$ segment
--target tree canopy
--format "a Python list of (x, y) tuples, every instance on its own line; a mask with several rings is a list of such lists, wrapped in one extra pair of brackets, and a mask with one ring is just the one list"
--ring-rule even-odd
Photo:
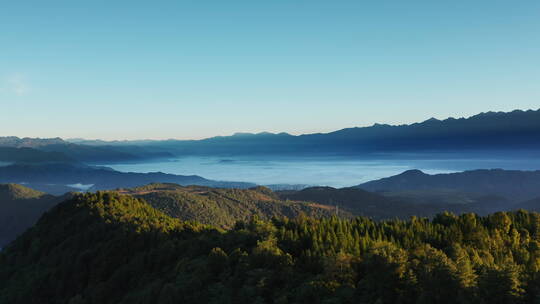
[(540, 214), (523, 211), (497, 213), (483, 217), (472, 214), (455, 215), (443, 212), (432, 219), (413, 217), (409, 220), (374, 221), (363, 217), (344, 219), (333, 217), (313, 218), (301, 214), (295, 218), (275, 217), (269, 220), (254, 217), (236, 223), (229, 231), (173, 218), (154, 208), (143, 199), (111, 192), (78, 195), (47, 212), (38, 223), (0, 253), (0, 303), (286, 303), (537, 303), (540, 290)]

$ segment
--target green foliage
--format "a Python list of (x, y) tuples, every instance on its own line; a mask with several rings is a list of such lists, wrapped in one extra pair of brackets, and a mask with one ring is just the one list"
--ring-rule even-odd
[(307, 215), (316, 217), (332, 215), (334, 211), (329, 209), (302, 202), (281, 201), (270, 189), (263, 187), (258, 187), (250, 189), (225, 189), (196, 186), (185, 187), (174, 184), (152, 184), (127, 191), (128, 193), (144, 199), (154, 207), (173, 217), (188, 221), (194, 221), (227, 229), (233, 227), (238, 220), (246, 221), (255, 216), (259, 218), (268, 220), (274, 217), (295, 217), (303, 213)]
[[(275, 217), (270, 219), (255, 217), (238, 222), (228, 230), (217, 229), (207, 225), (181, 221), (155, 209), (141, 198), (110, 192), (79, 195), (59, 205), (44, 215), (34, 228), (26, 232), (0, 254), (0, 303), (262, 303), (537, 303), (540, 295), (540, 238), (539, 232), (540, 214), (523, 211), (493, 214), (489, 216), (440, 214), (432, 220), (414, 217), (409, 220), (392, 220), (377, 222), (367, 218), (342, 219), (335, 217)], [(206, 189), (202, 196), (217, 198), (227, 195), (236, 197), (266, 195), (256, 190), (241, 192)], [(153, 193), (151, 189), (139, 190), (139, 197)]]

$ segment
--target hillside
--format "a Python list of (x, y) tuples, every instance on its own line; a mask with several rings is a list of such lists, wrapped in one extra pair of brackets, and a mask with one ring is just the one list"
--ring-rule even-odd
[(61, 197), (57, 197), (40, 192), (20, 185), (10, 184), (0, 184), (0, 249), (14, 239), (35, 223), (43, 213), (58, 203), (67, 198), (67, 196)]
[(365, 216), (377, 220), (381, 220), (397, 218), (407, 219), (413, 216), (432, 217), (445, 211), (449, 211), (458, 214), (473, 212), (480, 214), (486, 214), (498, 211), (508, 210), (509, 202), (504, 198), (486, 195), (467, 196), (454, 193), (450, 196), (446, 191), (443, 195), (430, 192), (403, 193), (399, 192), (392, 196), (387, 193), (375, 193), (356, 188), (346, 188), (338, 189), (330, 187), (312, 187), (297, 191), (278, 191), (279, 196), (284, 199), (314, 202), (334, 208), (338, 207), (341, 212), (350, 213), (356, 216)]
[(153, 208), (143, 200), (111, 192), (79, 195), (60, 204), (41, 218), (37, 224), (0, 253), (0, 303), (98, 303), (102, 304), (223, 303), (442, 303), (534, 303), (538, 300), (540, 243), (538, 232), (539, 214), (523, 212), (494, 214), (487, 216), (441, 214), (431, 221), (417, 218), (407, 221), (388, 221), (377, 223), (365, 218), (351, 220), (298, 218), (267, 221), (253, 220), (236, 224), (232, 230), (222, 231), (200, 224), (179, 221)]
[[(127, 194), (144, 200), (157, 209), (172, 217), (187, 221), (193, 221), (222, 228), (231, 229), (238, 220), (248, 220), (255, 216), (261, 219), (269, 220), (273, 217), (289, 217), (293, 218), (301, 215), (315, 217), (332, 216), (335, 210), (320, 205), (302, 202), (282, 201), (269, 189), (262, 187), (254, 188), (250, 190), (213, 188), (198, 186), (185, 187), (175, 184), (150, 184), (150, 185), (129, 189), (121, 189), (120, 193)], [(19, 185), (13, 184), (7, 185), (0, 185), (0, 249), (35, 223), (39, 217), (53, 206), (72, 195), (54, 196)], [(343, 211), (341, 217), (351, 217), (350, 213)]]
[(540, 196), (540, 171), (523, 171), (494, 169), (492, 170), (476, 170), (445, 174), (438, 174), (430, 175), (418, 170), (412, 170), (406, 171), (398, 175), (369, 182), (356, 186), (367, 191), (380, 192), (394, 192), (427, 190), (432, 191), (438, 190), (455, 191), (476, 194), (501, 196), (514, 203), (538, 197)]
[(428, 190), (415, 190), (393, 191), (379, 191), (377, 193), (386, 197), (409, 201), (413, 201), (424, 204), (455, 204), (468, 205), (477, 203), (479, 199), (482, 199), (482, 196), (455, 190), (441, 189), (430, 189)]
[[(129, 194), (143, 199), (154, 207), (170, 216), (184, 220), (189, 220), (224, 228), (230, 228), (239, 220), (248, 220), (254, 216), (267, 220), (273, 217), (296, 217), (301, 214), (313, 217), (330, 216), (334, 214), (334, 209), (316, 204), (310, 204), (302, 202), (283, 201), (268, 188), (260, 187), (248, 189), (226, 189), (195, 186), (184, 187), (174, 184), (152, 184), (145, 186), (120, 191), (122, 193)], [(341, 216), (351, 216), (345, 210)]]
[(298, 191), (279, 191), (278, 194), (282, 199), (314, 202), (328, 206), (333, 209), (341, 210), (341, 212), (349, 212), (357, 216), (366, 216), (377, 220), (395, 218), (399, 217), (403, 218), (407, 218), (412, 215), (425, 216), (431, 215), (436, 212), (429, 210), (429, 206), (418, 206), (414, 204), (409, 204), (395, 200), (389, 199), (383, 196), (359, 189), (349, 188), (338, 189), (330, 187), (311, 187)]

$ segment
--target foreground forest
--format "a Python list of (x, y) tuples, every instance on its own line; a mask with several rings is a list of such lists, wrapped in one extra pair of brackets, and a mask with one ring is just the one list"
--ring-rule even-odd
[(335, 217), (315, 218), (300, 215), (293, 219), (282, 217), (269, 220), (252, 219), (238, 222), (229, 231), (193, 222), (184, 222), (164, 214), (140, 198), (113, 192), (99, 192), (94, 194), (81, 194), (58, 205), (48, 212), (30, 229), (0, 253), (0, 303), (307, 303), (538, 303), (540, 289), (540, 214), (523, 211), (496, 213), (485, 217), (469, 214), (457, 216), (448, 213), (440, 214), (432, 219), (416, 218), (375, 222), (367, 218), (339, 219)]

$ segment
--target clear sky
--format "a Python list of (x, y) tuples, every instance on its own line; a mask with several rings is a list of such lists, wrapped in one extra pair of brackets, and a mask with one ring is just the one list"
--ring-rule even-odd
[(233, 1), (0, 1), (0, 136), (71, 137), (114, 139), (161, 138), (198, 138), (242, 132), (289, 132), (294, 134), (335, 130), (346, 127), (371, 125), (376, 122), (397, 124), (419, 121), (432, 117), (440, 118), (468, 116), (485, 110), (540, 109), (540, 0), (503, 1), (491, 0), (413, 1), (315, 1)]

